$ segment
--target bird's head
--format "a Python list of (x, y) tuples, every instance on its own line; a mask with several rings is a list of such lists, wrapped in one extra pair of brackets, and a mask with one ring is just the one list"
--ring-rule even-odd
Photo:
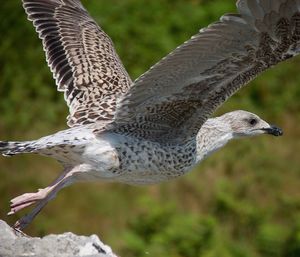
[(223, 115), (221, 117), (230, 127), (232, 130), (233, 137), (238, 138), (236, 137), (256, 136), (254, 135), (269, 134), (275, 136), (282, 136), (284, 131), (275, 125), (271, 125), (265, 121), (255, 114), (246, 111), (240, 110), (230, 112)]

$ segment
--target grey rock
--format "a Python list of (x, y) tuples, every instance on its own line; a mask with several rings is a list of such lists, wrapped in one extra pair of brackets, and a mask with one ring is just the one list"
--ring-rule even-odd
[(0, 220), (0, 257), (28, 257), (26, 256), (35, 257), (76, 257), (117, 257), (112, 251), (110, 247), (102, 243), (97, 235), (85, 236), (79, 236), (69, 232), (57, 235), (48, 235), (42, 238), (25, 236), (15, 231), (4, 221)]

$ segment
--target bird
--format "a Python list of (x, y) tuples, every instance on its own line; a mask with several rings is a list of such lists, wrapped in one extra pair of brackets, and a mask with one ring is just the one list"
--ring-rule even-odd
[(43, 208), (63, 188), (80, 181), (93, 181), (97, 180), (135, 185), (143, 185), (159, 183), (179, 177), (187, 173), (196, 165), (233, 139), (256, 136), (266, 134), (277, 136), (283, 135), (282, 129), (264, 120), (254, 113), (242, 110), (235, 110), (216, 117), (211, 117), (217, 108), (242, 87), (266, 70), (281, 62), (298, 55), (300, 48), (300, 0), (237, 0), (237, 14), (225, 14), (216, 22), (202, 29), (135, 80), (131, 80), (120, 59), (109, 36), (94, 21), (79, 0), (22, 0), (24, 9), (42, 41), (48, 65), (52, 72), (59, 92), (63, 92), (69, 111), (67, 122), (69, 128), (36, 140), (28, 141), (0, 141), (0, 153), (5, 156), (27, 153), (33, 153), (51, 157), (60, 162), (64, 169), (60, 176), (50, 185), (33, 193), (26, 193), (11, 200), (9, 216), (25, 208), (33, 205), (33, 209), (15, 223), (14, 228), (22, 231)]

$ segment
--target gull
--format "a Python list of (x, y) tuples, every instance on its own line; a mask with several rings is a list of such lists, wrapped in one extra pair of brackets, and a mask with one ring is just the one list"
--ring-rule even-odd
[(209, 25), (173, 51), (134, 81), (130, 79), (115, 50), (112, 41), (90, 16), (79, 0), (23, 0), (23, 6), (43, 43), (47, 61), (55, 79), (58, 91), (62, 91), (70, 112), (67, 118), (68, 129), (31, 141), (18, 142), (0, 141), (0, 152), (4, 157), (22, 153), (33, 153), (51, 157), (59, 161), (64, 167), (62, 174), (50, 185), (33, 193), (26, 193), (11, 200), (10, 216), (29, 206), (35, 205), (31, 211), (14, 224), (15, 229), (23, 230), (52, 198), (63, 188), (76, 182), (98, 180), (138, 185), (158, 183), (184, 175), (205, 158), (233, 139), (267, 134), (279, 136), (283, 133), (281, 129), (268, 123), (255, 114), (241, 110), (233, 111), (218, 117), (210, 118), (215, 110), (237, 91), (261, 73), (278, 63), (297, 55), (300, 50), (300, 0), (237, 0), (238, 14), (227, 14), (221, 17), (219, 21)]

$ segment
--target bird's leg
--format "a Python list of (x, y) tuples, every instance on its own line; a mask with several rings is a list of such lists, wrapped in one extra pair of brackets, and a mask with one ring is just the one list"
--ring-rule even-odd
[(53, 188), (61, 181), (65, 178), (72, 169), (68, 168), (66, 168), (62, 174), (49, 186), (45, 188), (41, 189), (38, 190), (38, 192), (32, 193), (26, 193), (14, 198), (10, 201), (11, 205), (10, 204), (11, 209), (8, 215), (12, 215), (21, 210), (35, 203), (40, 200), (44, 199)]
[(36, 203), (36, 205), (32, 211), (20, 219), (14, 224), (13, 228), (19, 230), (23, 230), (34, 218), (42, 209), (48, 202), (54, 198), (59, 190), (68, 185), (72, 183), (73, 181), (72, 175), (75, 173), (81, 171), (75, 168), (70, 169), (66, 169), (61, 176), (57, 179), (49, 187), (40, 190), (36, 193), (29, 194), (25, 194), (17, 198), (13, 199), (12, 208), (11, 212), (8, 214), (13, 214), (18, 211), (32, 204)]
[(20, 219), (14, 224), (13, 228), (21, 231), (28, 225), (31, 223), (31, 222), (35, 217), (42, 209), (46, 204), (56, 196), (57, 192), (70, 183), (70, 176), (67, 176), (59, 182), (52, 186), (50, 190), (47, 193), (45, 197), (39, 200), (38, 200), (37, 204), (32, 211), (24, 216)]

